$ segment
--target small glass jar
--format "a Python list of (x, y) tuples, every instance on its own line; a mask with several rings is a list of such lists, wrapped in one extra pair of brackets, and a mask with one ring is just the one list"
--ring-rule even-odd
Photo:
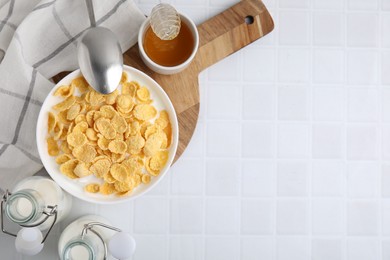
[[(3, 196), (1, 202), (1, 228), (2, 232), (15, 237), (15, 247), (18, 252), (25, 255), (36, 255), (42, 250), (45, 241), (53, 226), (67, 216), (71, 208), (72, 202), (71, 196), (62, 190), (55, 182), (48, 178), (33, 176), (25, 179), (19, 182), (10, 193), (8, 189)], [(21, 228), (16, 235), (5, 228), (4, 221), (5, 216), (12, 222), (18, 224)], [(47, 229), (45, 237), (41, 232)]]
[[(61, 260), (92, 260), (115, 259), (126, 259), (134, 253), (135, 247), (135, 241), (131, 236), (117, 228), (111, 226), (109, 222), (102, 217), (94, 215), (87, 215), (76, 220), (67, 226), (61, 234), (58, 245), (58, 251)], [(120, 241), (119, 244), (116, 242)]]
[[(72, 202), (70, 195), (63, 191), (55, 182), (48, 178), (36, 176), (30, 177), (23, 180), (16, 185), (5, 202), (5, 214), (11, 221), (22, 226), (29, 226), (42, 221), (46, 218), (45, 212), (49, 212), (52, 211), (53, 207), (56, 207), (56, 223), (60, 222), (70, 211)], [(41, 231), (49, 229), (51, 225), (51, 221), (45, 221), (37, 226)]]

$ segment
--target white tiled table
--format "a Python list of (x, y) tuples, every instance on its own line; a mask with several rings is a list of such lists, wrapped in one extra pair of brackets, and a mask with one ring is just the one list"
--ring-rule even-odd
[[(118, 206), (98, 206), (75, 200), (75, 211), (53, 231), (43, 253), (32, 259), (57, 259), (56, 243), (61, 230), (76, 217), (92, 213), (99, 214), (111, 220), (113, 224), (134, 234), (138, 246), (135, 259), (190, 260), (274, 260), (367, 260), (390, 259), (390, 27), (390, 0), (266, 0), (266, 4), (274, 17), (276, 28), (270, 35), (217, 64), (201, 75), (201, 113), (198, 127), (187, 150), (161, 184), (149, 194), (133, 202)], [(237, 0), (173, 0), (172, 3), (199, 23), (232, 5)], [(0, 259), (24, 259), (13, 252), (13, 238), (0, 235)], [(138, 0), (140, 7), (147, 13), (158, 1)]]

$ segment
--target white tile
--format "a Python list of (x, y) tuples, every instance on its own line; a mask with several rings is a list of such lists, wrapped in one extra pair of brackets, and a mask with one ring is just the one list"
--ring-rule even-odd
[(166, 176), (154, 187), (143, 196), (149, 197), (152, 196), (163, 196), (169, 193), (169, 185), (170, 179), (168, 175), (170, 174), (168, 171), (167, 176)]
[(390, 259), (390, 240), (384, 240), (382, 243), (382, 259)]
[(271, 8), (276, 6), (276, 0), (266, 0), (262, 1), (267, 8)]
[(298, 83), (308, 82), (310, 73), (309, 68), (309, 51), (305, 49), (280, 49), (279, 54), (278, 65), (279, 81), (284, 82), (300, 82)]
[(277, 192), (278, 196), (303, 196), (307, 195), (308, 181), (308, 167), (306, 162), (282, 162), (277, 163)]
[(387, 101), (390, 100), (390, 89), (386, 88), (383, 88), (381, 93), (380, 95), (382, 99), (381, 101), (382, 107), (382, 120), (388, 123), (389, 121), (390, 123), (390, 102)]
[(239, 209), (238, 200), (234, 199), (212, 199), (210, 198), (206, 200), (206, 234), (223, 234), (225, 235), (230, 234), (238, 234), (239, 228)]
[(242, 162), (242, 175), (241, 179), (242, 187), (242, 195), (244, 196), (267, 197), (272, 197), (275, 193), (275, 172), (274, 165), (272, 161), (253, 160), (246, 160)]
[(205, 256), (204, 260), (227, 260), (225, 259), (238, 260), (239, 258), (239, 241), (237, 238), (223, 237), (208, 237), (206, 239)]
[(168, 229), (168, 201), (164, 197), (156, 198), (143, 197), (139, 198), (135, 201), (134, 212), (134, 233), (151, 234), (158, 234), (165, 233)]
[(240, 76), (239, 63), (239, 55), (237, 54), (233, 54), (229, 56), (220, 61), (213, 65), (209, 68), (208, 69), (209, 80), (214, 81), (235, 81), (239, 80)]
[[(3, 233), (0, 236), (0, 243), (2, 246), (2, 248), (14, 248), (15, 246), (15, 244), (14, 239), (13, 239), (9, 236)], [(2, 257), (5, 259), (18, 259), (17, 256), (16, 250), (2, 250)], [(45, 248), (46, 249), (45, 247), (42, 252), (45, 252)], [(58, 257), (57, 254), (56, 252), (55, 257)], [(18, 258), (21, 259), (21, 257)]]
[(278, 86), (278, 118), (281, 120), (306, 120), (308, 117), (308, 90), (306, 87), (294, 86)]
[(389, 198), (390, 196), (390, 164), (389, 164), (385, 163), (387, 164), (382, 164), (381, 175), (381, 183), (382, 187), (381, 189), (383, 198), (384, 197)]
[[(308, 12), (300, 11), (279, 11), (279, 40), (280, 44), (287, 45), (304, 45), (309, 43), (309, 25), (310, 21), (309, 17)], [(294, 21), (293, 23), (290, 21)]]
[(276, 259), (279, 260), (309, 260), (310, 258), (310, 252), (308, 239), (305, 237), (281, 237), (277, 239), (276, 253), (277, 255)]
[(69, 213), (68, 217), (63, 220), (63, 221), (58, 224), (63, 228), (67, 227), (68, 225), (76, 219), (85, 215), (87, 215), (98, 210), (98, 206), (95, 204), (89, 203), (81, 200), (75, 197), (72, 197), (72, 207), (76, 208), (77, 206), (77, 211), (72, 209)]
[(309, 0), (279, 0), (279, 7), (284, 8), (305, 8), (309, 7)]
[(389, 199), (386, 199), (382, 200), (382, 234), (387, 235), (387, 236), (390, 235), (390, 201)]
[(345, 97), (345, 89), (341, 88), (329, 88), (320, 87), (316, 88), (313, 88), (312, 93), (313, 91), (313, 99), (312, 103), (313, 107), (313, 120), (330, 121), (340, 121), (344, 119), (345, 113), (345, 106), (346, 102)]
[(171, 184), (171, 190), (172, 194), (177, 195), (201, 195), (203, 192), (204, 183), (203, 182), (204, 175), (203, 160), (201, 159), (193, 159), (181, 158), (172, 166), (170, 174)]
[[(121, 229), (128, 232), (130, 231), (133, 225), (132, 221), (123, 221), (123, 216), (126, 215), (134, 215), (133, 207), (133, 203), (123, 203), (121, 206), (121, 214), (118, 214), (117, 210), (117, 206), (116, 204), (112, 204), (104, 205), (103, 207), (99, 206), (98, 212), (94, 211), (100, 216), (108, 220), (111, 224), (112, 225)], [(72, 205), (78, 210), (76, 211), (80, 212), (81, 205)], [(91, 215), (91, 210), (87, 213)], [(62, 231), (64, 227), (60, 230)], [(84, 212), (83, 217), (85, 214)], [(73, 217), (72, 220), (74, 220)]]
[(382, 75), (381, 80), (382, 84), (389, 85), (390, 85), (390, 73), (386, 73), (386, 71), (390, 71), (390, 52), (383, 52), (382, 55)]
[(368, 160), (377, 158), (377, 130), (375, 126), (369, 126), (371, 125), (363, 126), (352, 126), (347, 126), (347, 159), (355, 159), (362, 160), (366, 159)]
[(355, 200), (357, 201), (352, 201), (348, 203), (347, 210), (347, 225), (348, 235), (374, 235), (378, 234), (379, 220), (379, 210), (378, 203), (374, 201), (365, 201)]
[(378, 44), (378, 29), (379, 27), (377, 14), (373, 13), (353, 13), (348, 15), (347, 20), (347, 45), (355, 47), (376, 47)]
[(273, 82), (275, 77), (275, 49), (270, 49), (249, 48), (243, 50), (243, 58), (244, 62), (243, 67), (244, 67), (243, 72), (243, 76), (244, 80), (248, 81), (265, 82)]
[(343, 8), (345, 0), (330, 0), (326, 1), (320, 0), (314, 0), (314, 5), (313, 3), (314, 8), (319, 9), (325, 9), (336, 10), (340, 10)]
[(312, 150), (313, 158), (341, 159), (344, 155), (344, 127), (340, 124), (313, 124), (312, 139)]
[(379, 99), (377, 90), (373, 89), (350, 89), (348, 92), (348, 120), (351, 121), (368, 121), (368, 122), (377, 120), (377, 116), (379, 111)]
[(382, 47), (390, 47), (390, 35), (387, 33), (390, 29), (390, 14), (388, 13), (382, 13)]
[[(265, 35), (258, 40), (257, 40), (250, 44), (254, 46), (252, 47), (267, 46), (274, 46), (276, 43), (276, 36), (277, 38), (279, 28), (275, 27), (274, 27), (273, 31)], [(263, 1), (263, 2), (267, 7), (270, 14), (274, 21), (276, 21), (278, 16), (278, 11), (277, 13), (275, 9), (271, 9), (270, 10), (269, 5), (266, 4), (266, 1)], [(275, 1), (273, 0), (266, 0), (269, 1)]]
[(348, 51), (347, 64), (347, 79), (349, 84), (375, 84), (378, 80), (378, 57), (376, 51), (362, 51)]
[(382, 158), (386, 160), (389, 160), (390, 158), (390, 126), (388, 125), (384, 125), (382, 128)]
[(274, 259), (275, 255), (275, 249), (274, 251), (275, 246), (274, 239), (269, 236), (265, 237), (243, 237), (241, 240), (241, 255), (240, 259), (245, 260), (249, 260), (270, 259)]
[(219, 6), (225, 8), (226, 8), (234, 4), (235, 2), (231, 0), (210, 0), (210, 2), (209, 2), (211, 6)]
[(374, 239), (363, 238), (359, 239), (349, 239), (347, 242), (347, 259), (350, 260), (359, 260), (376, 259), (380, 259), (380, 246), (379, 241), (378, 241)]
[(203, 200), (200, 198), (178, 198), (176, 199), (171, 199), (170, 204), (170, 233), (175, 234), (201, 234), (203, 230)]
[[(204, 124), (198, 120), (195, 130), (191, 139), (181, 158), (188, 157), (199, 157), (203, 155), (204, 151), (203, 152), (205, 135), (204, 132)], [(202, 104), (201, 107), (203, 107)]]
[(274, 214), (274, 210), (275, 206), (272, 200), (260, 200), (249, 199), (241, 201), (241, 234), (248, 235), (272, 235), (274, 228), (274, 221), (275, 217)]
[(281, 158), (304, 158), (308, 156), (309, 147), (309, 128), (307, 125), (293, 124), (280, 124), (278, 127), (278, 156)]
[(345, 177), (344, 172), (344, 163), (337, 161), (312, 161), (312, 192), (314, 196), (330, 196), (334, 197), (343, 195), (344, 187), (345, 187), (344, 182)]
[(337, 239), (314, 239), (312, 242), (312, 260), (342, 260), (343, 258), (343, 245), (341, 240)]
[(252, 122), (242, 123), (242, 156), (246, 158), (269, 158), (274, 156), (275, 152), (275, 128), (273, 124), (266, 123)]
[(208, 86), (207, 107), (207, 114), (209, 119), (239, 119), (241, 114), (240, 103), (240, 92), (241, 86), (234, 84), (225, 84), (215, 83)]
[(300, 235), (307, 234), (308, 230), (308, 203), (304, 200), (300, 200), (284, 199), (277, 202), (277, 206), (276, 229), (278, 234), (283, 235)]
[[(201, 5), (206, 1), (204, 0), (201, 0), (197, 1), (191, 1), (191, 5), (184, 5), (182, 4), (174, 5), (177, 10), (182, 13), (189, 14), (191, 14), (191, 18), (195, 24), (200, 24), (206, 21), (210, 18), (207, 13), (207, 10)], [(174, 0), (171, 2), (179, 1), (181, 0)]]
[(203, 244), (203, 239), (200, 237), (196, 237), (182, 236), (172, 237), (171, 235), (170, 240), (169, 260), (182, 260), (184, 259), (189, 260), (202, 260)]
[(212, 156), (221, 156), (232, 157), (239, 156), (240, 138), (240, 128), (239, 124), (232, 122), (208, 122), (207, 129), (207, 138), (206, 136), (207, 144), (207, 155)]
[(275, 86), (271, 85), (246, 85), (243, 89), (243, 100), (242, 104), (243, 106), (243, 118), (247, 119), (266, 120), (273, 119), (275, 114)]
[(382, 10), (390, 10), (390, 0), (382, 0)]
[(348, 8), (351, 10), (360, 10), (364, 11), (369, 10), (377, 10), (378, 6), (378, 0), (372, 0), (368, 1), (364, 0), (348, 0)]
[(209, 159), (206, 163), (206, 194), (214, 196), (222, 196), (237, 195), (239, 190), (240, 169), (240, 165), (238, 160), (219, 159)]
[(314, 45), (335, 46), (341, 46), (344, 42), (344, 15), (337, 13), (314, 13), (313, 18), (313, 41)]
[(312, 230), (313, 234), (318, 235), (339, 235), (343, 233), (344, 226), (343, 225), (343, 206), (344, 206), (342, 201), (338, 199), (313, 199), (312, 204)]
[(327, 50), (319, 49), (314, 51), (313, 56), (313, 82), (318, 83), (342, 83), (344, 80), (344, 52), (340, 50)]
[[(167, 240), (165, 236), (149, 235), (150, 236), (142, 235), (137, 235), (134, 237), (136, 241), (136, 248), (134, 256), (134, 260), (155, 259), (166, 259), (166, 257), (168, 249)], [(153, 250), (150, 249), (153, 248)]]
[(349, 197), (358, 198), (371, 198), (376, 197), (380, 188), (379, 183), (379, 174), (380, 168), (379, 170), (378, 164), (374, 163), (366, 162), (351, 162), (347, 164), (347, 172), (348, 194)]

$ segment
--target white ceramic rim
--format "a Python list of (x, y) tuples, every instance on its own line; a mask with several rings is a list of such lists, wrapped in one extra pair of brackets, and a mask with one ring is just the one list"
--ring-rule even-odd
[[(152, 83), (148, 85), (149, 89), (157, 92), (157, 94), (164, 104), (165, 108), (170, 116), (172, 131), (172, 141), (169, 150), (169, 157), (167, 163), (158, 176), (152, 177), (152, 181), (141, 191), (136, 190), (142, 187), (138, 187), (128, 196), (120, 197), (113, 195), (108, 196), (91, 194), (85, 192), (77, 193), (73, 193), (76, 184), (72, 183), (72, 180), (60, 173), (58, 164), (56, 168), (52, 169), (50, 160), (55, 161), (55, 157), (48, 156), (47, 149), (46, 139), (47, 135), (47, 121), (48, 113), (51, 109), (48, 104), (50, 99), (55, 98), (52, 94), (58, 86), (71, 83), (70, 80), (82, 75), (79, 69), (74, 71), (65, 77), (59, 82), (53, 88), (45, 99), (39, 113), (36, 130), (36, 138), (38, 151), (42, 162), (46, 170), (54, 181), (63, 189), (73, 196), (85, 201), (98, 204), (116, 204), (129, 201), (143, 195), (153, 189), (162, 179), (168, 171), (175, 157), (178, 145), (179, 131), (178, 122), (176, 112), (171, 101), (166, 93), (156, 81), (140, 70), (124, 65), (124, 71), (128, 73), (130, 79), (134, 75)], [(105, 201), (101, 199), (105, 197)], [(116, 198), (114, 199), (107, 199), (109, 198)]]
[(174, 66), (163, 66), (157, 63), (156, 63), (151, 59), (149, 57), (146, 53), (143, 47), (143, 40), (145, 32), (148, 27), (150, 19), (150, 17), (147, 18), (142, 24), (139, 31), (138, 36), (138, 43), (139, 49), (143, 58), (147, 60), (147, 62), (148, 62), (157, 68), (162, 71), (170, 72), (174, 72), (175, 71), (180, 70), (186, 67), (191, 63), (195, 56), (197, 52), (199, 45), (199, 34), (197, 28), (197, 27), (193, 21), (186, 15), (182, 13), (178, 13), (180, 14), (182, 20), (188, 24), (191, 28), (190, 29), (196, 34), (194, 35), (195, 43), (194, 48), (191, 54), (187, 60), (181, 64)]

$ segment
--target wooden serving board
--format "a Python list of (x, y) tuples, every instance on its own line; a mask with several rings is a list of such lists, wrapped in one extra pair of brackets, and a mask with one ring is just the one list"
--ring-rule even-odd
[[(128, 51), (124, 53), (124, 63), (140, 70), (146, 73), (159, 83), (169, 96), (173, 104), (177, 114), (179, 125), (179, 144), (175, 158), (175, 162), (181, 156), (190, 141), (196, 126), (199, 113), (200, 103), (198, 77), (199, 73), (205, 69), (249, 44), (269, 33), (273, 30), (274, 26), (273, 20), (268, 11), (261, 0), (244, 0), (197, 26), (199, 34), (199, 48), (194, 60), (187, 69), (177, 74), (171, 75), (161, 75), (149, 69), (143, 62), (139, 54), (138, 45), (131, 47)], [(63, 76), (56, 77), (54, 81), (58, 81)]]

